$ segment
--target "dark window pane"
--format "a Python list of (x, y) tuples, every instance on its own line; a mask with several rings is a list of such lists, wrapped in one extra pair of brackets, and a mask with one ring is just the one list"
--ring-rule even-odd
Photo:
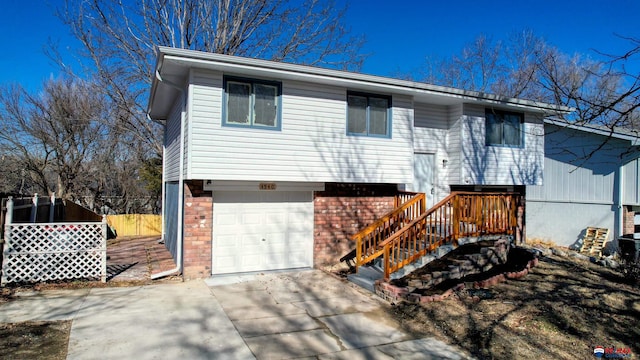
[(486, 113), (486, 145), (502, 145), (502, 123), (497, 114), (491, 113)]
[(278, 125), (276, 124), (277, 114), (277, 87), (269, 85), (259, 84), (254, 84), (254, 92), (255, 100), (254, 109), (255, 113), (254, 124), (274, 127)]
[(349, 95), (348, 98), (348, 118), (347, 131), (350, 133), (363, 134), (367, 134), (366, 117), (367, 101), (366, 97)]
[(235, 82), (227, 82), (227, 95), (228, 99), (227, 104), (227, 123), (242, 124), (249, 124), (250, 116), (250, 84)]
[(388, 129), (387, 131), (388, 121), (388, 100), (380, 98), (369, 98), (369, 134), (378, 135), (388, 135)]
[(522, 137), (520, 128), (521, 126), (521, 116), (514, 114), (504, 114), (503, 128), (504, 138), (504, 145), (516, 146), (520, 146)]

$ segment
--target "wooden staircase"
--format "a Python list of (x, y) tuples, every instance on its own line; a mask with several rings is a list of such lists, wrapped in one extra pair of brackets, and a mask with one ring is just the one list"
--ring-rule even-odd
[(354, 251), (342, 258), (341, 261), (352, 261), (357, 271), (359, 267), (380, 260), (384, 280), (388, 281), (392, 274), (410, 265), (428, 255), (436, 253), (440, 247), (455, 248), (462, 239), (496, 234), (515, 235), (517, 224), (517, 211), (521, 196), (515, 193), (459, 192), (454, 192), (430, 209), (426, 209), (425, 194), (409, 194), (397, 202), (396, 208), (351, 237), (355, 244)]

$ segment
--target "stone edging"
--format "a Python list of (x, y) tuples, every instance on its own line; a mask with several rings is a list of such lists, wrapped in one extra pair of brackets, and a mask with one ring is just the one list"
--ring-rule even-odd
[[(465, 283), (460, 283), (440, 294), (428, 295), (420, 295), (415, 293), (411, 293), (407, 287), (400, 287), (378, 280), (375, 284), (376, 294), (385, 300), (393, 304), (399, 303), (403, 301), (410, 303), (421, 303), (441, 301), (447, 299), (455, 292), (465, 289)], [(527, 275), (532, 267), (537, 266), (539, 258), (535, 257), (531, 260), (529, 260), (526, 266), (523, 270), (516, 272), (507, 272), (496, 275), (481, 281), (477, 281), (473, 283), (473, 288), (486, 288), (495, 285), (508, 279), (518, 279)]]

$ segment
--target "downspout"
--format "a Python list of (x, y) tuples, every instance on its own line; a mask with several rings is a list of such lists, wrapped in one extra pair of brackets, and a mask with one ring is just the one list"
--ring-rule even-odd
[[(182, 88), (175, 84), (162, 79), (159, 69), (157, 69), (155, 74), (158, 81), (163, 82), (176, 89), (183, 95), (181, 114), (180, 131), (179, 169), (178, 217), (177, 222), (179, 228), (176, 235), (176, 247), (177, 251), (176, 262), (176, 267), (172, 269), (156, 274), (151, 275), (151, 279), (153, 280), (179, 273), (182, 271), (183, 255), (183, 227), (184, 205), (184, 138), (185, 116), (185, 108), (187, 100), (186, 94)], [(164, 179), (164, 146), (163, 144), (163, 181)], [(164, 182), (163, 184), (163, 194), (164, 192)], [(164, 208), (163, 210), (163, 220), (164, 218)]]
[(621, 161), (618, 171), (618, 177), (619, 177), (618, 181), (619, 185), (617, 201), (616, 206), (618, 211), (617, 222), (616, 231), (617, 229), (617, 238), (622, 237), (624, 233), (624, 213), (623, 209), (624, 181), (623, 170), (624, 172), (624, 163), (625, 162)]

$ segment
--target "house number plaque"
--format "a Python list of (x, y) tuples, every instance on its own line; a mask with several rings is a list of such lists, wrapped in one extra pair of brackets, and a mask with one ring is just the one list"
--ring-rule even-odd
[(259, 190), (276, 190), (276, 183), (259, 183)]

